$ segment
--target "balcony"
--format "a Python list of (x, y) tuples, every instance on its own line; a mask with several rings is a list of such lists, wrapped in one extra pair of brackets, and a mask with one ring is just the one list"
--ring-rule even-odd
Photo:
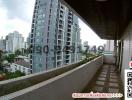
[(71, 38), (69, 37), (67, 37), (67, 41), (71, 41)]
[(0, 99), (5, 100), (6, 99), (20, 100), (25, 99), (23, 100), (28, 100), (31, 98), (33, 98), (35, 100), (73, 100), (72, 95), (72, 93), (92, 91), (105, 92), (116, 92), (118, 91), (122, 93), (123, 92), (122, 88), (122, 84), (118, 73), (115, 66), (113, 65), (107, 64), (103, 64), (105, 60), (106, 62), (110, 59), (114, 59), (111, 56), (107, 55), (103, 56), (100, 56), (86, 63), (85, 63), (82, 61), (61, 67), (49, 70), (49, 71), (42, 72), (14, 79), (0, 82), (0, 93), (1, 97)]
[(61, 35), (58, 35), (58, 39), (62, 39)]

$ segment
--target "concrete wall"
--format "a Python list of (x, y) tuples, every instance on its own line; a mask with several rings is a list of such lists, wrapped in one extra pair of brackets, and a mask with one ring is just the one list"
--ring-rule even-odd
[(123, 36), (122, 37), (123, 43), (124, 41), (123, 53), (123, 57), (122, 66), (121, 73), (121, 77), (124, 83), (124, 70), (129, 68), (129, 61), (131, 61), (132, 53), (132, 22), (131, 22), (125, 32)]
[(4, 96), (3, 95), (15, 92), (19, 90), (21, 90), (25, 88), (29, 87), (44, 81), (54, 77), (68, 71), (73, 69), (81, 65), (82, 65), (82, 61), (75, 63), (61, 67), (52, 69), (53, 70), (50, 70), (38, 73), (25, 76), (16, 78), (14, 79), (12, 79), (0, 82), (0, 96)]
[(109, 51), (114, 51), (114, 40), (107, 40), (105, 48), (105, 51), (111, 52)]
[(97, 71), (103, 63), (103, 57), (99, 57), (87, 63), (71, 70), (56, 77), (50, 79), (46, 81), (42, 82), (38, 84), (25, 89), (19, 91), (5, 96), (0, 98), (0, 99), (5, 100), (9, 99), (16, 100), (73, 100), (72, 97), (72, 93), (81, 91), (88, 83), (92, 78)]
[(115, 64), (115, 60), (116, 62), (114, 55), (112, 54), (105, 54), (103, 59), (105, 60), (103, 60), (105, 64)]

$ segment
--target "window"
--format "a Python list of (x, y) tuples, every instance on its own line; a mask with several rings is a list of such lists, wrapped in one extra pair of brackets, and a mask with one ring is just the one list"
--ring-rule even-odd
[(40, 57), (39, 59), (40, 63), (42, 60)]
[(25, 71), (25, 68), (23, 66), (23, 71)]
[(44, 19), (45, 15), (45, 14), (43, 14), (42, 16)]
[(33, 34), (31, 34), (31, 38), (33, 38)]
[(38, 9), (38, 14), (43, 14), (41, 13), (43, 12), (41, 8), (39, 11)]
[(21, 70), (21, 66), (20, 65), (18, 70)]
[(64, 9), (63, 5), (62, 7), (61, 5), (61, 9)]
[(36, 33), (37, 36), (41, 36), (41, 33), (39, 32)]
[(48, 26), (48, 32), (50, 30), (50, 26)]
[(63, 15), (60, 15), (60, 18), (63, 18)]
[(33, 43), (33, 39), (31, 39), (31, 43)]
[(30, 69), (28, 69), (29, 74), (30, 73)]
[(36, 23), (41, 24), (41, 20), (37, 20), (39, 21)]
[(36, 40), (37, 43), (40, 43), (40, 39), (38, 37)]
[(49, 39), (47, 39), (47, 44), (49, 41)]
[[(30, 60), (31, 65), (32, 64), (32, 60)], [(31, 57), (31, 59), (32, 59), (32, 58)]]
[(35, 32), (34, 31), (33, 27), (31, 33)]
[(42, 64), (39, 64), (39, 67), (42, 67)]

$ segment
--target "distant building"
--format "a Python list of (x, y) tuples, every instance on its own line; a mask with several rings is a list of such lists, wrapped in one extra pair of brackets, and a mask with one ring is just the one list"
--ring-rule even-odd
[(9, 72), (22, 71), (20, 72), (27, 74), (25, 75), (31, 74), (31, 70), (33, 69), (30, 69), (30, 61), (28, 57), (24, 56), (17, 56), (19, 57), (15, 57), (14, 62), (15, 63), (9, 63), (8, 61), (4, 60), (2, 63), (3, 68), (4, 72)]
[(11, 52), (11, 53), (17, 51), (15, 50), (20, 49), (24, 48), (24, 36), (23, 38), (21, 34), (18, 33), (20, 32), (14, 31), (14, 32), (7, 35), (6, 38), (6, 51)]
[(24, 42), (24, 49), (28, 49), (29, 46), (27, 42)]
[(6, 42), (4, 38), (3, 40), (3, 36), (0, 40), (0, 50), (1, 50), (5, 51), (6, 49)]
[(107, 42), (105, 46), (105, 51), (111, 52), (109, 51), (114, 51), (114, 40), (107, 40)]
[(15, 62), (10, 65), (10, 69), (12, 69), (9, 71), (13, 72), (17, 71), (21, 71), (21, 72), (26, 74), (27, 75), (31, 73), (30, 64), (31, 63), (24, 61), (26, 60), (19, 60)]
[(26, 62), (30, 62), (30, 58), (26, 56), (19, 56), (15, 57), (14, 61), (25, 60)]
[(31, 39), (31, 33), (29, 33), (29, 35), (26, 40), (26, 48), (29, 48)]
[(82, 45), (82, 50), (85, 51), (86, 50), (88, 45), (88, 41), (84, 41)]

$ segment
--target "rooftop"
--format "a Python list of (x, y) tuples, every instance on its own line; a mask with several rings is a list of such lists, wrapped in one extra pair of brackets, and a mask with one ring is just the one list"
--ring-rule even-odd
[(25, 67), (30, 68), (30, 62), (26, 62), (25, 60), (20, 60), (13, 63), (16, 63), (14, 64), (20, 65)]

